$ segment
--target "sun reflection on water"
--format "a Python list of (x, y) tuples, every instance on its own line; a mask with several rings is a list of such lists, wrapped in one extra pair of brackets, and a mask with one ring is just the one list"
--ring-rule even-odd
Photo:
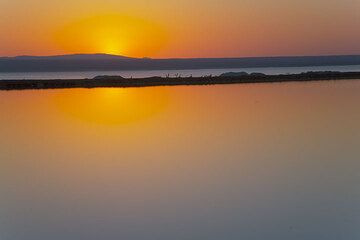
[(127, 89), (121, 88), (100, 88), (90, 90), (80, 89), (68, 91), (66, 90), (60, 92), (54, 95), (54, 100), (57, 107), (64, 113), (70, 116), (81, 120), (87, 122), (102, 124), (122, 124), (134, 122), (146, 119), (164, 110), (168, 104), (169, 96), (165, 88), (147, 88), (139, 89), (131, 88)]

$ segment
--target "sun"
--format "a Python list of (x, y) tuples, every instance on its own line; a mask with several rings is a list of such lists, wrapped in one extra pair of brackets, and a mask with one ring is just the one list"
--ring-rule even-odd
[(104, 39), (102, 43), (100, 44), (102, 49), (101, 52), (102, 53), (118, 55), (124, 54), (125, 50), (125, 46), (118, 40), (111, 38), (106, 38), (108, 39)]
[(74, 21), (63, 26), (54, 32), (54, 41), (59, 50), (68, 53), (102, 53), (140, 57), (151, 56), (155, 54), (164, 47), (167, 41), (167, 34), (163, 27), (150, 21), (139, 18), (120, 15), (108, 14), (106, 15), (98, 15)]

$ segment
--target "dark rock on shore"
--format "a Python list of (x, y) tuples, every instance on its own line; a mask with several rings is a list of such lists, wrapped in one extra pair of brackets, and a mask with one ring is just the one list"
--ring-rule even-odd
[(102, 76), (97, 76), (92, 79), (95, 80), (119, 80), (124, 79), (123, 77), (119, 76), (115, 75), (117, 76), (104, 75), (100, 75)]

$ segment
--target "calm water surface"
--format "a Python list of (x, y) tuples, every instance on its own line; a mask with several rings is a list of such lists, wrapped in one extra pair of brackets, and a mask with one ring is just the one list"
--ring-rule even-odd
[(338, 82), (232, 85), (224, 86), (160, 87), (156, 88), (22, 91), (0, 92), (0, 240), (77, 240), (81, 239), (188, 240), (206, 239), (210, 240), (267, 239), (347, 240), (360, 239), (360, 106), (360, 80)]

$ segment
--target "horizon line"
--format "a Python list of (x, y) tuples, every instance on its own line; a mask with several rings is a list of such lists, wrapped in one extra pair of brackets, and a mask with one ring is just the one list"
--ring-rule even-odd
[(168, 60), (185, 59), (183, 60), (190, 59), (241, 59), (262, 58), (290, 58), (313, 57), (343, 57), (360, 56), (360, 53), (352, 54), (331, 54), (309, 55), (279, 55), (257, 56), (242, 56), (234, 57), (236, 56), (229, 57), (223, 56), (225, 57), (167, 57), (161, 58), (145, 57), (147, 56), (141, 57), (134, 57), (123, 55), (104, 53), (71, 53), (65, 54), (43, 55), (31, 55), (23, 54), (25, 55), (5, 56), (0, 56), (0, 59), (7, 58), (23, 58), (27, 57), (42, 58), (59, 57), (82, 56), (103, 56), (116, 57), (132, 59), (140, 59), (163, 60)]

